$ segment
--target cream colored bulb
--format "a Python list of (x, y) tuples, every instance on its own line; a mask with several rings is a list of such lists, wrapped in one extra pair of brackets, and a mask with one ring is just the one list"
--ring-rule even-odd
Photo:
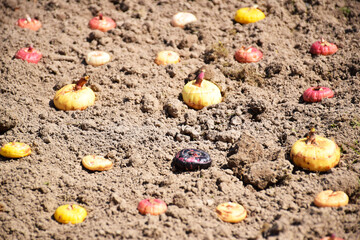
[(171, 22), (172, 26), (177, 27), (185, 28), (184, 27), (185, 25), (193, 22), (197, 21), (197, 20), (196, 16), (190, 13), (184, 12), (179, 12), (172, 17)]
[(180, 61), (180, 57), (178, 53), (171, 51), (162, 51), (158, 53), (156, 59), (155, 58), (155, 63), (158, 65), (162, 65), (173, 64), (178, 63)]
[(93, 51), (88, 53), (85, 59), (86, 63), (93, 66), (100, 66), (105, 64), (109, 62), (111, 58), (109, 54), (105, 52), (101, 51)]

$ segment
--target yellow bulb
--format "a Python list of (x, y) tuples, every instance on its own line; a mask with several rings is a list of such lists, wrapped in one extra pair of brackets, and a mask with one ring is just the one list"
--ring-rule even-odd
[(217, 216), (224, 222), (237, 223), (245, 219), (247, 215), (247, 213), (243, 206), (237, 203), (230, 202), (226, 202), (217, 206), (216, 209)]
[(160, 51), (157, 55), (156, 60), (155, 58), (155, 63), (158, 65), (162, 65), (175, 64), (179, 62), (180, 62), (180, 57), (178, 53), (171, 51)]
[(30, 146), (24, 143), (16, 142), (11, 142), (2, 146), (0, 150), (0, 155), (1, 155), (8, 158), (19, 158), (27, 156), (31, 154), (31, 150)]
[(87, 155), (89, 156), (85, 156), (82, 160), (82, 163), (85, 168), (92, 171), (103, 171), (111, 169), (113, 167), (113, 163), (109, 160), (101, 156), (91, 155)]
[(196, 80), (195, 80), (188, 82), (184, 87), (182, 91), (182, 96), (185, 103), (190, 107), (198, 110), (208, 106), (220, 103), (222, 101), (222, 97), (221, 92), (217, 85), (211, 82), (206, 80), (202, 80), (201, 85), (199, 86), (195, 84)]
[(308, 170), (315, 171), (326, 171), (332, 168), (338, 164), (340, 159), (340, 149), (335, 142), (331, 140), (314, 134), (315, 131), (311, 131), (314, 135), (313, 140), (309, 143), (309, 137), (298, 140), (291, 148), (290, 156), (294, 163), (296, 165)]
[(349, 197), (348, 196), (345, 192), (341, 191), (337, 191), (328, 190), (320, 192), (314, 199), (314, 204), (319, 207), (336, 207), (345, 206), (347, 205), (349, 201)]
[(260, 10), (255, 7), (257, 6), (248, 8), (242, 8), (238, 10), (237, 10), (234, 20), (235, 18), (235, 21), (240, 23), (243, 24), (253, 23), (261, 20), (265, 18), (265, 14)]
[(63, 205), (57, 208), (54, 214), (54, 216), (55, 220), (61, 223), (67, 224), (70, 223), (75, 224), (83, 222), (87, 215), (87, 213), (86, 209), (78, 205), (70, 205), (66, 204), (68, 205)]
[(66, 111), (73, 110), (83, 110), (90, 106), (94, 104), (95, 100), (95, 93), (90, 88), (82, 86), (87, 82), (88, 77), (80, 79), (77, 84), (70, 84), (65, 86), (56, 92), (54, 99), (54, 104), (57, 109)]

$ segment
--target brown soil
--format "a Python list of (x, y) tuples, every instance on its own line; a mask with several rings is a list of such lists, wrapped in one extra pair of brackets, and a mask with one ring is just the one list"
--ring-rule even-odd
[[(31, 144), (33, 152), (30, 156), (19, 159), (0, 158), (0, 239), (307, 239), (319, 239), (333, 233), (347, 240), (360, 239), (360, 196), (359, 192), (360, 160), (360, 60), (360, 1), (303, 0), (257, 1), (267, 18), (254, 24), (242, 25), (232, 21), (237, 8), (253, 5), (252, 1), (222, 0), (171, 1), (167, 0), (112, 0), (106, 1), (84, 0), (57, 0), (35, 1), (5, 0), (0, 3), (1, 22), (0, 95), (0, 145), (14, 140)], [(292, 143), (305, 136), (310, 127), (315, 127), (320, 135), (334, 139), (341, 148), (341, 159), (339, 165), (325, 173), (305, 171), (293, 165), (289, 155)], [(205, 78), (220, 85), (225, 96), (222, 103), (198, 111), (189, 108), (182, 102), (181, 91), (186, 82), (193, 79), (203, 65), (207, 70)], [(55, 91), (85, 75), (91, 76), (88, 84), (96, 93), (96, 104), (83, 111), (58, 111), (52, 103)], [(214, 162), (210, 168), (191, 172), (172, 171), (171, 163), (174, 155), (183, 148), (198, 148), (208, 152)], [(88, 216), (82, 224), (64, 225), (54, 221), (53, 214), (59, 205), (75, 203), (87, 208)], [(350, 196), (348, 206), (337, 208), (318, 208), (312, 203), (316, 194), (325, 189), (342, 190)], [(248, 212), (247, 218), (239, 224), (224, 223), (215, 214), (216, 205), (227, 201), (241, 203)], [(149, 197), (163, 199), (168, 205), (167, 213), (158, 216), (142, 216), (137, 211), (137, 202)], [(300, 97), (308, 87), (317, 85), (329, 87), (335, 91), (335, 97), (318, 103), (305, 104)], [(102, 155), (114, 162), (112, 170), (92, 173), (82, 167), (81, 158), (90, 154)], [(235, 61), (234, 52), (243, 45), (258, 47), (265, 55), (259, 63), (242, 64)], [(114, 19), (118, 27), (106, 33), (89, 29), (87, 23), (100, 12)], [(323, 38), (338, 45), (339, 51), (331, 56), (312, 56), (309, 52), (311, 44)], [(43, 53), (43, 59), (36, 65), (13, 58), (17, 50), (30, 44)], [(103, 50), (112, 54), (112, 61), (105, 66), (93, 67), (85, 64), (84, 57), (90, 50)], [(180, 11), (193, 12), (199, 20), (181, 29), (170, 26), (170, 17)], [(160, 50), (173, 50), (181, 55), (181, 63), (158, 67), (153, 60)], [(27, 14), (41, 20), (44, 26), (37, 32), (19, 28), (15, 22)]]

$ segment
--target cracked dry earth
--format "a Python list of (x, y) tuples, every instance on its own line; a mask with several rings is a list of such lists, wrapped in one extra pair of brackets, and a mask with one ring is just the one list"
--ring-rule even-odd
[[(5, 0), (0, 3), (1, 22), (0, 93), (0, 145), (12, 141), (19, 141), (29, 144), (33, 151), (31, 155), (20, 159), (0, 158), (0, 239), (288, 239), (318, 239), (333, 234), (347, 240), (360, 239), (360, 195), (359, 191), (360, 163), (360, 94), (360, 32), (360, 1), (300, 0), (261, 1), (213, 0), (174, 1), (170, 0), (110, 0), (106, 1), (84, 0), (53, 0), (35, 1)], [(329, 171), (321, 173), (302, 170), (294, 165), (289, 156), (290, 150), (295, 141), (305, 136), (310, 127), (315, 127), (319, 135), (334, 139), (341, 149), (340, 164)], [(188, 108), (181, 99), (181, 91), (186, 81), (193, 80), (201, 67), (207, 68), (205, 78), (219, 84), (225, 97), (222, 103), (199, 110)], [(52, 101), (56, 91), (86, 75), (91, 76), (88, 84), (96, 93), (95, 105), (83, 111), (58, 111)], [(177, 152), (185, 148), (199, 148), (209, 153), (213, 161), (211, 168), (190, 172), (173, 171), (171, 161)], [(89, 213), (83, 223), (74, 225), (57, 223), (52, 216), (58, 206), (69, 203), (82, 205)], [(327, 189), (346, 191), (350, 199), (348, 206), (336, 208), (318, 208), (312, 203), (316, 194)], [(228, 201), (236, 202), (244, 206), (248, 213), (246, 220), (236, 224), (226, 223), (217, 218), (215, 211), (216, 205)], [(253, 24), (242, 25), (233, 21), (235, 10), (255, 4), (265, 13), (266, 19)], [(163, 199), (168, 205), (167, 213), (158, 216), (143, 216), (137, 212), (137, 203), (148, 197)], [(89, 154), (103, 155), (114, 163), (112, 170), (101, 172), (89, 172), (81, 166), (81, 158)], [(301, 96), (306, 89), (317, 84), (335, 90), (335, 97), (312, 104), (303, 103)], [(264, 53), (263, 59), (259, 63), (243, 64), (236, 62), (234, 52), (243, 45), (256, 47)], [(309, 52), (311, 44), (322, 37), (338, 45), (339, 49), (333, 56), (312, 56)], [(100, 12), (115, 20), (118, 27), (105, 33), (89, 29), (87, 23)], [(44, 54), (39, 64), (31, 64), (14, 58), (16, 50), (31, 44)], [(84, 58), (88, 52), (95, 50), (107, 51), (112, 57), (111, 62), (101, 67), (93, 67), (85, 63)], [(170, 26), (170, 17), (181, 10), (195, 14), (199, 20), (181, 29)], [(171, 50), (180, 54), (181, 63), (158, 67), (153, 60), (160, 50)], [(44, 24), (38, 32), (20, 28), (14, 23), (27, 14), (38, 19)]]

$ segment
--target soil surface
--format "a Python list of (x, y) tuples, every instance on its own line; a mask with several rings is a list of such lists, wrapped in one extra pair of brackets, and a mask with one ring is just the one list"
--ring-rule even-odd
[[(253, 5), (252, 1), (218, 0), (171, 1), (167, 0), (112, 0), (106, 1), (84, 0), (53, 0), (35, 1), (5, 0), (0, 3), (0, 37), (2, 54), (0, 61), (0, 144), (16, 141), (30, 144), (32, 155), (18, 159), (0, 158), (0, 238), (9, 239), (316, 239), (333, 234), (348, 240), (360, 239), (360, 142), (360, 31), (360, 1), (305, 0), (256, 1), (267, 17), (257, 23), (242, 25), (233, 21), (236, 9)], [(341, 149), (341, 159), (337, 166), (326, 172), (310, 172), (295, 166), (290, 158), (291, 146), (305, 136), (311, 127), (315, 127), (319, 135), (335, 140)], [(201, 67), (207, 68), (205, 78), (219, 85), (224, 96), (222, 103), (199, 110), (190, 109), (182, 100), (181, 91), (186, 82), (195, 79)], [(54, 107), (53, 99), (56, 91), (86, 75), (91, 76), (88, 84), (96, 93), (95, 105), (83, 111), (61, 111)], [(198, 171), (178, 171), (171, 166), (176, 153), (185, 148), (195, 148), (208, 152), (212, 160), (212, 167)], [(78, 204), (86, 208), (88, 215), (84, 222), (76, 225), (58, 223), (53, 216), (57, 207), (64, 204)], [(347, 206), (336, 208), (318, 208), (312, 201), (321, 190), (343, 190), (351, 198)], [(218, 204), (229, 201), (236, 202), (244, 206), (248, 214), (245, 220), (236, 224), (223, 222), (216, 216), (215, 209)], [(168, 211), (158, 216), (145, 216), (138, 213), (137, 204), (144, 198), (160, 198), (168, 204)], [(80, 160), (89, 153), (104, 156), (115, 164), (111, 170), (99, 172), (86, 171)], [(311, 104), (303, 102), (301, 95), (308, 87), (320, 85), (335, 90), (335, 97)], [(261, 62), (248, 64), (238, 63), (234, 58), (235, 51), (244, 45), (257, 47), (265, 54)], [(314, 56), (309, 53), (310, 45), (323, 38), (338, 45), (339, 50), (332, 56)], [(117, 27), (105, 33), (88, 28), (88, 21), (99, 13), (116, 20)], [(98, 68), (87, 65), (83, 58), (92, 50), (102, 50), (111, 54), (111, 62)], [(43, 57), (37, 65), (13, 58), (18, 50), (29, 45), (42, 52)], [(179, 11), (192, 12), (199, 20), (183, 28), (171, 27), (170, 18)], [(160, 67), (154, 63), (155, 55), (162, 50), (171, 50), (180, 54), (181, 62)], [(18, 27), (15, 22), (27, 14), (40, 20), (44, 26), (36, 32)]]

